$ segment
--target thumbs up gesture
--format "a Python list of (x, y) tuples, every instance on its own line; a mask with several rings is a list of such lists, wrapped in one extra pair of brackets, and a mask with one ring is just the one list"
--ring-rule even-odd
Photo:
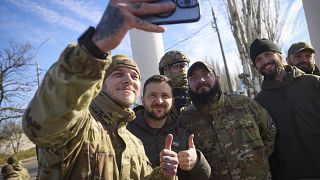
[(197, 155), (196, 150), (193, 139), (194, 135), (192, 133), (189, 137), (188, 142), (189, 148), (188, 150), (180, 151), (178, 154), (179, 165), (180, 169), (187, 171), (191, 170), (196, 164), (198, 162), (198, 158)]
[(171, 150), (172, 140), (173, 142), (173, 136), (172, 134), (168, 134), (168, 135), (166, 138), (165, 147), (160, 153), (160, 168), (163, 175), (169, 178), (172, 178), (177, 172), (178, 165), (179, 161), (178, 160), (178, 154)]

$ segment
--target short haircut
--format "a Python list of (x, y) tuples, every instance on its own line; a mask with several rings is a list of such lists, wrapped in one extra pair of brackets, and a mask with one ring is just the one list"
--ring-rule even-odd
[(154, 75), (152, 76), (145, 81), (143, 89), (143, 97), (145, 94), (147, 85), (151, 83), (151, 82), (160, 83), (164, 82), (168, 84), (171, 89), (172, 96), (173, 94), (173, 84), (170, 78), (166, 76), (162, 75)]

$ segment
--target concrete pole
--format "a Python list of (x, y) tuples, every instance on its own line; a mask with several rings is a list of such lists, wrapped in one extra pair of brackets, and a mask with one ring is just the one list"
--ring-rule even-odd
[(307, 23), (310, 37), (311, 43), (316, 52), (315, 55), (316, 64), (319, 66), (320, 66), (320, 38), (319, 34), (320, 30), (320, 20), (319, 22), (320, 12), (319, 10), (320, 6), (320, 1), (318, 0), (303, 0), (303, 6)]
[[(164, 52), (164, 47), (163, 42), (162, 33), (151, 33), (135, 29), (133, 29), (129, 31), (129, 32), (133, 58), (137, 63), (140, 69), (142, 80), (141, 78), (141, 83), (142, 87), (146, 79), (153, 75), (158, 74), (159, 74), (158, 65), (161, 57), (163, 56)], [(141, 88), (141, 93), (142, 95), (142, 90), (143, 88)]]

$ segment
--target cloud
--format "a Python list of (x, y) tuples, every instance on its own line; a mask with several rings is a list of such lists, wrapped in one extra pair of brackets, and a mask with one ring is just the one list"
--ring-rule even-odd
[(82, 32), (86, 27), (83, 23), (73, 18), (68, 17), (59, 15), (59, 13), (52, 9), (47, 8), (44, 4), (42, 4), (35, 2), (27, 0), (9, 0), (11, 3), (24, 10), (34, 14), (36, 15), (43, 20), (50, 23), (54, 24), (58, 24), (73, 31), (78, 32)]
[(98, 3), (92, 3), (95, 1), (89, 1), (69, 0), (52, 0), (51, 2), (58, 5), (63, 7), (74, 13), (76, 15), (81, 18), (90, 20), (92, 23), (97, 24), (100, 19), (103, 12), (102, 12), (106, 6), (107, 4), (102, 8), (102, 6), (98, 7), (95, 5)]

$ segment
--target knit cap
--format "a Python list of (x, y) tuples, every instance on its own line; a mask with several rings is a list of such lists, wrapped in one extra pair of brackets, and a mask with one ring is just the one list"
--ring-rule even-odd
[(114, 71), (122, 67), (130, 68), (135, 70), (139, 75), (139, 77), (141, 77), (140, 73), (139, 68), (135, 61), (131, 59), (127, 56), (126, 55), (118, 54), (119, 55), (114, 55), (112, 58), (112, 62), (106, 71), (105, 77), (107, 77)]
[(272, 41), (268, 39), (262, 38), (264, 39), (260, 39), (256, 38), (251, 44), (250, 49), (250, 57), (254, 65), (257, 57), (258, 56), (262, 53), (268, 51), (277, 52), (281, 54), (281, 51), (279, 47)]

